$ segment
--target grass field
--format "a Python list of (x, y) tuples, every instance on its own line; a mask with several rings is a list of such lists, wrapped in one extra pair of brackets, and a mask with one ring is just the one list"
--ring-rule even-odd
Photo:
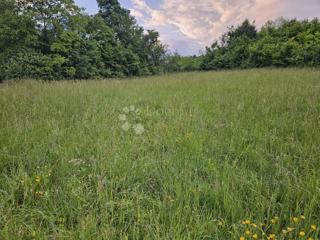
[(0, 84), (0, 239), (268, 239), (319, 239), (320, 229), (320, 71), (310, 69), (290, 70), (260, 70), (196, 73), (191, 73), (127, 80), (40, 83), (35, 81), (12, 82)]

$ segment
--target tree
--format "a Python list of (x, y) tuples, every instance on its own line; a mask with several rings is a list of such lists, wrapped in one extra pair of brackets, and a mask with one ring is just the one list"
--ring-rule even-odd
[(27, 48), (36, 45), (36, 35), (35, 24), (31, 17), (27, 15), (20, 15), (17, 6), (13, 0), (2, 0), (0, 3), (0, 56), (6, 52), (23, 48)]
[(294, 20), (287, 20), (280, 18), (274, 21), (268, 21), (258, 33), (254, 25), (246, 20), (237, 28), (231, 27), (227, 33), (223, 35), (219, 43), (215, 42), (212, 46), (207, 48), (201, 67), (205, 70), (215, 69), (232, 68), (262, 67), (275, 66), (279, 67), (298, 66), (316, 66), (320, 65), (320, 53), (319, 48), (320, 24), (318, 18), (311, 21), (306, 20), (302, 21)]
[(23, 1), (18, 1), (17, 5), (21, 14), (29, 16), (33, 19), (36, 24), (36, 29), (38, 32), (39, 37), (40, 49), (43, 53), (50, 53), (51, 44), (66, 30), (72, 29), (72, 18), (80, 14), (80, 9), (76, 5), (73, 0), (25, 0)]

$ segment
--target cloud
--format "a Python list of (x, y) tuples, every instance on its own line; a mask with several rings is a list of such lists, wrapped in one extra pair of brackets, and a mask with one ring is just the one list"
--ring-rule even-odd
[[(201, 49), (210, 44), (222, 34), (227, 31), (228, 26), (240, 24), (244, 19), (256, 20), (256, 24), (260, 26), (270, 19), (275, 19), (282, 16), (288, 18), (292, 18), (296, 17), (301, 19), (305, 18), (320, 17), (320, 0), (196, 0), (162, 0), (158, 7), (154, 8), (147, 4), (147, 0), (132, 0), (132, 13), (145, 28), (157, 29), (160, 33), (164, 42), (168, 44), (172, 47), (172, 45), (179, 46), (183, 42), (183, 47), (191, 47), (195, 49), (183, 50), (181, 51), (197, 53)], [(187, 44), (186, 45), (186, 41), (191, 41)]]

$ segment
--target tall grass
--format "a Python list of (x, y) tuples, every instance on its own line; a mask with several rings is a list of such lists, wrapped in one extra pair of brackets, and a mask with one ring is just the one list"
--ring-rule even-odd
[[(260, 70), (180, 74), (131, 80), (68, 82), (55, 82), (43, 83), (29, 80), (17, 83), (7, 83), (0, 85), (0, 239), (238, 239), (242, 236), (246, 239), (253, 239), (255, 231), (260, 239), (266, 239), (271, 234), (275, 234), (277, 239), (298, 239), (319, 238), (320, 202), (320, 71), (307, 69), (303, 70)], [(137, 136), (131, 131), (123, 131), (118, 117), (123, 108), (133, 105), (140, 110), (139, 120), (147, 131)], [(293, 232), (286, 234), (281, 230), (292, 226)], [(247, 219), (259, 226), (241, 223)], [(293, 217), (299, 217), (298, 222), (292, 222)], [(298, 236), (301, 231), (305, 232), (306, 236)], [(313, 224), (317, 226), (316, 230), (309, 227)]]

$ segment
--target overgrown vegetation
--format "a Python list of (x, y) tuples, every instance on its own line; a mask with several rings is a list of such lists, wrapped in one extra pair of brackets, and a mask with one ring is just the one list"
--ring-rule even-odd
[(40, 82), (36, 81), (8, 82), (0, 85), (0, 239), (107, 239), (237, 239), (302, 239), (319, 239), (320, 209), (320, 118), (320, 72), (316, 70), (256, 70), (177, 74), (133, 80)]
[(231, 27), (227, 33), (222, 36), (220, 40), (213, 43), (211, 47), (207, 47), (206, 52), (201, 67), (204, 70), (243, 68), (267, 67), (271, 66), (280, 67), (298, 66), (302, 67), (307, 66), (320, 66), (320, 23), (319, 19), (299, 21), (297, 20), (286, 20), (281, 18), (275, 21), (270, 21), (264, 25), (260, 31), (257, 30), (255, 25), (247, 20), (237, 27)]
[(126, 9), (122, 8), (117, 0), (98, 0), (99, 13), (93, 16), (86, 15), (76, 6), (73, 0), (25, 0), (21, 1), (9, 0), (1, 0), (0, 5), (0, 79), (23, 78), (37, 78), (48, 79), (77, 78), (84, 79), (100, 77), (115, 77), (139, 75), (148, 75), (158, 73), (165, 54), (165, 47), (160, 43), (158, 33), (151, 30), (145, 33), (143, 28), (137, 25), (135, 20)]
[(120, 6), (118, 0), (98, 0), (99, 13), (92, 16), (87, 15), (75, 5), (74, 0), (1, 0), (0, 5), (0, 80), (18, 78), (59, 79), (85, 79), (148, 75), (172, 72), (243, 68), (303, 66), (320, 66), (320, 23), (318, 19), (301, 21), (280, 19), (268, 22), (258, 31), (255, 25), (247, 20), (237, 27), (230, 27), (228, 32), (210, 46), (202, 56), (193, 56), (187, 57), (168, 53), (165, 46), (159, 41), (159, 33), (153, 30), (144, 31), (136, 22), (129, 11)]

